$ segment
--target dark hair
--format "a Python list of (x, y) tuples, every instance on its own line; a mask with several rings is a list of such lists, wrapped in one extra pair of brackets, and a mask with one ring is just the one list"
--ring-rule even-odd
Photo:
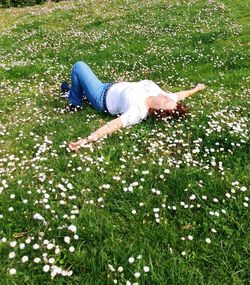
[(149, 111), (149, 116), (155, 118), (161, 119), (169, 117), (177, 118), (179, 117), (183, 117), (188, 113), (188, 109), (187, 105), (186, 105), (182, 103), (177, 103), (177, 105), (175, 109), (171, 110), (158, 110), (150, 108), (148, 111)]

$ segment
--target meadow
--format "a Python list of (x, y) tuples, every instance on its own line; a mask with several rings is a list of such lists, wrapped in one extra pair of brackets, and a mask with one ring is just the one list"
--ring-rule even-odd
[[(249, 92), (249, 1), (207, 0), (142, 0), (95, 0), (90, 1), (68, 1), (23, 8), (0, 9), (0, 284), (82, 284), (86, 285), (121, 284), (132, 285), (191, 284), (250, 284), (250, 215), (249, 211), (250, 163), (249, 124), (250, 97)], [(61, 97), (60, 86), (62, 80), (69, 80), (73, 64), (80, 60), (86, 61), (103, 82), (152, 79), (166, 91), (172, 92), (193, 87), (199, 82), (208, 85), (205, 91), (185, 100), (191, 112), (184, 118), (159, 121), (149, 118), (142, 123), (115, 133), (77, 152), (71, 152), (67, 146), (69, 142), (88, 135), (113, 117), (95, 111), (86, 103), (82, 112), (62, 112), (67, 102)]]

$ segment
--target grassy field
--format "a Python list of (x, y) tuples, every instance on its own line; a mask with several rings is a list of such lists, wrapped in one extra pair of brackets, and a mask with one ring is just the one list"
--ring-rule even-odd
[[(250, 101), (249, 90), (249, 7), (247, 0), (232, 1), (226, 0), (203, 1), (199, 0), (149, 1), (96, 0), (84, 2), (69, 1), (19, 9), (0, 9), (0, 267), (0, 284), (88, 284), (92, 285), (115, 284), (191, 284), (250, 284), (250, 222), (249, 205), (250, 169), (249, 120)], [(69, 80), (72, 66), (78, 60), (85, 60), (104, 82), (123, 80), (132, 81), (152, 79), (166, 91), (175, 91), (193, 87), (199, 81), (208, 86), (205, 92), (185, 100), (191, 112), (185, 119), (158, 121), (148, 119), (142, 123), (114, 134), (94, 144), (92, 148), (73, 153), (67, 149), (67, 142), (86, 136), (112, 118), (96, 111), (86, 104), (83, 111), (75, 113), (61, 113), (66, 103), (60, 96), (60, 81)]]

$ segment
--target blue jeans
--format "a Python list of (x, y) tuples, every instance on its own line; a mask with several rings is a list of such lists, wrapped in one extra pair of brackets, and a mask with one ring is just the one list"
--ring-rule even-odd
[(71, 77), (71, 87), (68, 98), (69, 103), (75, 106), (83, 106), (83, 97), (86, 96), (93, 108), (99, 111), (107, 111), (106, 106), (105, 97), (107, 90), (113, 83), (102, 83), (92, 71), (90, 67), (86, 63), (82, 61), (78, 61), (73, 67)]

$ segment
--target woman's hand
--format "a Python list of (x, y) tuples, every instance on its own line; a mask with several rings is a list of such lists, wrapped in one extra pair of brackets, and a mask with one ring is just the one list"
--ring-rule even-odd
[(87, 147), (88, 140), (86, 139), (82, 139), (76, 142), (73, 142), (69, 143), (69, 146), (70, 150), (74, 151), (78, 151), (81, 147)]
[(195, 88), (194, 88), (197, 92), (200, 91), (204, 90), (206, 87), (206, 85), (204, 84), (199, 84), (201, 83), (197, 84)]

